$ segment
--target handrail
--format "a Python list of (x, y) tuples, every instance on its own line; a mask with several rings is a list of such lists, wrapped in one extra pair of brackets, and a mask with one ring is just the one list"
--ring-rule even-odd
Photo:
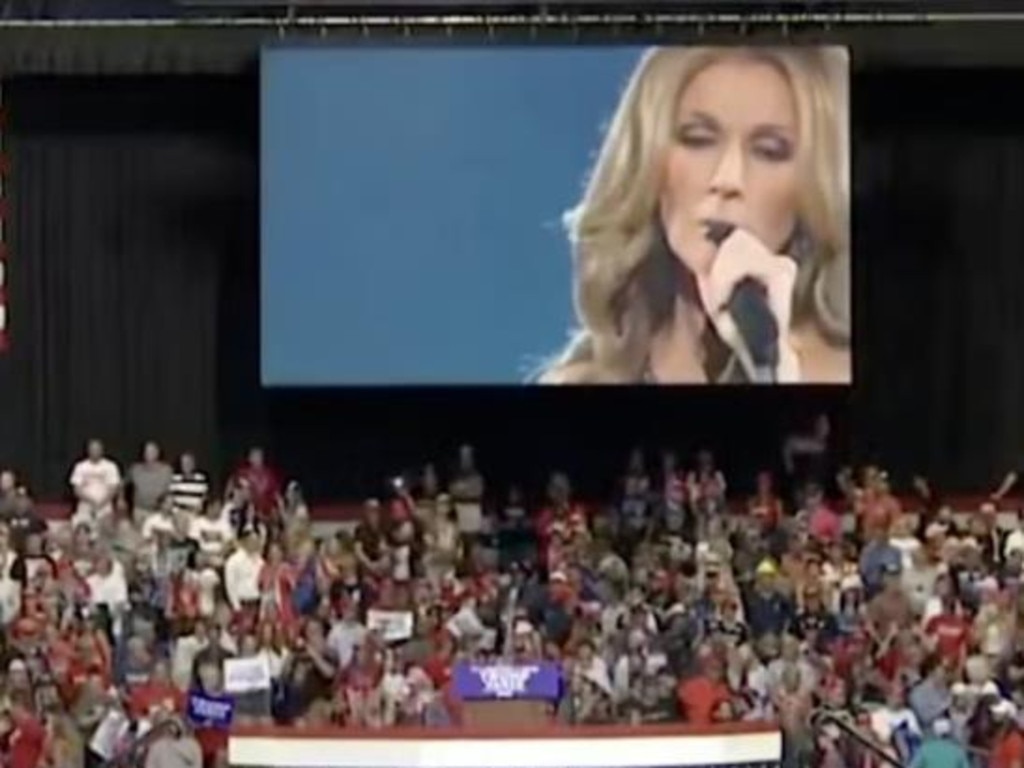
[(567, 740), (617, 738), (727, 737), (749, 735), (778, 734), (780, 726), (774, 721), (718, 722), (712, 725), (697, 725), (685, 723), (651, 723), (638, 726), (625, 723), (598, 725), (554, 722), (524, 728), (504, 725), (454, 725), (440, 728), (423, 726), (355, 727), (340, 725), (307, 726), (299, 727), (284, 725), (232, 725), (230, 732), (233, 738), (261, 738), (285, 740), (290, 738), (356, 741), (480, 741), (512, 739), (521, 740)]
[(820, 709), (813, 712), (810, 719), (813, 731), (818, 732), (827, 725), (835, 725), (843, 734), (852, 739), (860, 747), (867, 750), (874, 756), (892, 768), (904, 768), (902, 762), (884, 749), (876, 740), (865, 734), (852, 722), (848, 713), (842, 713), (827, 709)]

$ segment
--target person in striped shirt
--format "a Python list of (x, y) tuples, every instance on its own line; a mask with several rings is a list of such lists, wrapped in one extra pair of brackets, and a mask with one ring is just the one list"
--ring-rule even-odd
[(206, 474), (197, 469), (194, 455), (187, 452), (180, 456), (178, 470), (173, 474), (168, 491), (174, 511), (185, 511), (191, 514), (200, 514), (203, 509), (209, 494), (209, 482)]

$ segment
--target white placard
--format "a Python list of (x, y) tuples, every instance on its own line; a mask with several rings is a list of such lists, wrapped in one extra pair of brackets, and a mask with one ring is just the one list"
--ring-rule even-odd
[(110, 761), (117, 752), (120, 743), (129, 730), (130, 724), (128, 718), (118, 710), (111, 710), (102, 720), (89, 744), (90, 749), (106, 761)]
[(224, 661), (224, 688), (229, 693), (247, 693), (255, 691), (269, 690), (272, 686), (272, 680), (269, 659), (264, 653), (258, 656), (238, 659), (228, 659)]
[(368, 629), (377, 633), (387, 642), (398, 642), (410, 639), (413, 635), (414, 621), (414, 614), (409, 611), (393, 611), (372, 609), (367, 612), (367, 625)]

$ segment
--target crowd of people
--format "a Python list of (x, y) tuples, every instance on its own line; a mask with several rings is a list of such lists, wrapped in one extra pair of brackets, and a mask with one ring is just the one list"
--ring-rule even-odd
[[(537, 498), (488, 485), (471, 447), (463, 447), (446, 477), (434, 466), (388, 480), (351, 525), (326, 524), (311, 517), (296, 482), (286, 483), (257, 448), (219, 491), (188, 454), (171, 466), (149, 442), (136, 463), (121, 468), (95, 439), (69, 476), (75, 503), (69, 522), (41, 520), (13, 471), (0, 472), (1, 752), (10, 768), (74, 768), (81, 765), (226, 766), (227, 722), (217, 703), (230, 700), (230, 723), (370, 728), (459, 725), (465, 709), (449, 682), (456, 661), (547, 660), (561, 665), (562, 694), (549, 713), (557, 723), (613, 723), (775, 721), (784, 733), (786, 766), (853, 767), (867, 754), (922, 768), (971, 765), (1022, 768), (1024, 756), (1018, 713), (1024, 711), (1024, 599), (1017, 596), (1024, 559), (1024, 528), (1016, 511), (1001, 511), (996, 499), (965, 515), (944, 507), (923, 479), (915, 479), (913, 496), (898, 500), (879, 467), (824, 473), (824, 462), (794, 463), (821, 450), (812, 438), (788, 441), (780, 474), (760, 473), (752, 497), (738, 498), (708, 451), (689, 464), (668, 451), (654, 460), (637, 449), (628, 458), (614, 498), (584, 504), (575, 498), (569, 478), (556, 472)], [(872, 751), (852, 753), (850, 731), (871, 741)]]

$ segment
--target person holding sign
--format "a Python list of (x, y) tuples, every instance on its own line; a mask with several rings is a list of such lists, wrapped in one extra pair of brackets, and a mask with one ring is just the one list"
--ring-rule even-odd
[(221, 666), (215, 661), (201, 663), (197, 671), (198, 685), (189, 692), (187, 699), (187, 719), (194, 729), (196, 738), (200, 745), (204, 764), (215, 764), (227, 750), (229, 729), (234, 719), (234, 697), (225, 690)]
[(259, 651), (256, 635), (248, 635), (243, 638), (240, 658), (229, 658), (223, 662), (224, 680), (224, 690), (235, 698), (235, 716), (239, 723), (248, 723), (252, 722), (269, 724), (271, 712), (271, 699), (273, 683), (269, 656)]
[(304, 717), (311, 706), (317, 700), (329, 698), (337, 671), (338, 664), (334, 653), (327, 644), (323, 625), (318, 620), (312, 619), (306, 625), (303, 635), (296, 641), (294, 653), (288, 660), (282, 673), (282, 700), (279, 715), (286, 722)]

